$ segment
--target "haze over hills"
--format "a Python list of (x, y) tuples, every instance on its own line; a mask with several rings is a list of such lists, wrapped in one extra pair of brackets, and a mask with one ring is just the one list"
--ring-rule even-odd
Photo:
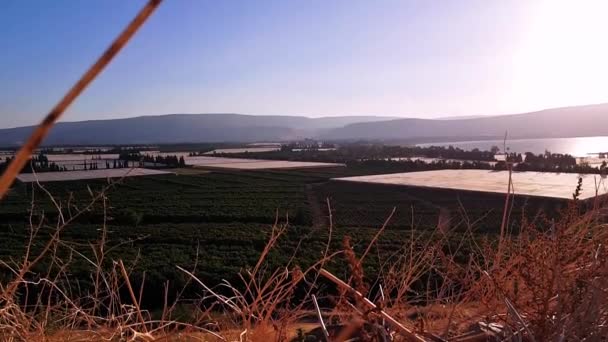
[[(394, 119), (394, 117), (372, 116), (350, 116), (311, 118), (300, 116), (280, 116), (229, 114), (171, 114), (156, 116), (143, 116), (130, 118), (57, 123), (44, 142), (45, 145), (115, 144), (177, 143), (190, 142), (236, 142), (279, 141), (314, 137), (333, 129), (356, 123)], [(20, 145), (33, 130), (34, 126), (18, 127), (19, 128), (0, 129), (0, 146)]]
[(592, 105), (558, 108), (520, 114), (491, 116), (463, 119), (437, 119), (431, 120), (410, 118), (368, 123), (356, 123), (332, 130), (326, 134), (322, 134), (322, 138), (343, 139), (414, 140), (423, 140), (450, 141), (450, 139), (493, 139), (502, 138), (507, 130), (510, 139), (525, 138), (552, 138), (608, 135), (608, 104)]
[[(501, 138), (507, 130), (510, 138), (545, 138), (608, 135), (608, 104), (592, 105), (551, 109), (530, 113), (469, 118), (433, 119), (396, 118), (384, 116), (352, 116), (311, 118), (300, 116), (282, 116), (227, 114), (175, 114), (156, 116), (144, 116), (131, 118), (58, 123), (45, 141), (45, 145), (175, 143), (198, 142), (235, 142), (280, 141), (307, 138), (317, 138), (327, 140), (355, 140), (359, 139), (417, 141), (424, 142), (475, 139), (492, 139)], [(34, 128), (30, 126), (0, 130), (0, 146), (20, 145)]]

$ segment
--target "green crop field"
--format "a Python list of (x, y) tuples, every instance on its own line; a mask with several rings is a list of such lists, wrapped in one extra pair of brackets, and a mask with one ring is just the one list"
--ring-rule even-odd
[[(255, 264), (268, 239), (274, 222), (289, 223), (286, 235), (268, 257), (272, 266), (283, 266), (295, 255), (294, 263), (306, 267), (320, 258), (328, 236), (328, 198), (334, 225), (332, 250), (340, 250), (343, 236), (351, 236), (356, 251), (363, 251), (395, 206), (397, 211), (378, 243), (383, 254), (394, 253), (410, 239), (412, 230), (433, 234), (441, 213), (449, 212), (450, 227), (462, 227), (465, 219), (479, 225), (481, 233), (492, 233), (498, 231), (504, 197), (481, 198), (477, 195), (370, 185), (356, 185), (329, 181), (329, 178), (371, 173), (370, 168), (347, 168), (270, 171), (221, 171), (197, 174), (167, 175), (128, 178), (111, 186), (107, 191), (105, 203), (101, 200), (82, 214), (60, 234), (65, 243), (57, 253), (63, 258), (74, 258), (73, 279), (78, 281), (78, 288), (84, 292), (90, 282), (91, 266), (75, 255), (81, 254), (91, 259), (94, 255), (91, 246), (99, 242), (104, 221), (108, 232), (107, 240), (109, 260), (125, 260), (141, 276), (146, 271), (146, 303), (158, 307), (165, 280), (169, 279), (171, 288), (176, 292), (188, 279), (176, 269), (176, 265), (191, 269), (196, 266), (198, 275), (210, 284), (217, 284), (226, 279), (232, 282), (238, 281), (238, 271)], [(39, 250), (53, 231), (57, 216), (57, 210), (47, 194), (34, 184), (16, 184), (0, 207), (0, 260), (11, 260), (22, 256), (27, 243), (30, 215), (34, 224), (42, 220), (46, 223), (39, 233), (33, 252)], [(84, 208), (108, 183), (104, 179), (47, 183), (42, 185), (61, 207), (65, 218)], [(369, 259), (367, 267), (374, 272), (378, 257)], [(48, 260), (35, 270), (42, 272), (52, 263)], [(524, 208), (524, 203), (519, 201), (515, 207)], [(34, 201), (34, 210), (30, 212), (32, 197)]]

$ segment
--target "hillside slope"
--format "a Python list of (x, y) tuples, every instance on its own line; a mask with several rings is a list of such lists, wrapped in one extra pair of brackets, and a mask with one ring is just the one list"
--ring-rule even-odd
[[(158, 116), (144, 116), (131, 118), (58, 123), (45, 141), (45, 145), (70, 144), (135, 144), (158, 143), (209, 142), (230, 142), (277, 141), (316, 136), (325, 131), (353, 123), (386, 120), (392, 118), (371, 116), (352, 116), (313, 118), (298, 116), (262, 116), (231, 114), (171, 114)], [(33, 129), (33, 126), (7, 129), (0, 129), (0, 146), (20, 145)]]
[(479, 118), (443, 120), (413, 119), (400, 119), (380, 122), (362, 123), (356, 123), (332, 130), (322, 135), (324, 138), (341, 139), (373, 139), (388, 140), (422, 138), (438, 138), (447, 139), (452, 138), (473, 137), (477, 139), (488, 139), (501, 138), (507, 130), (510, 138), (542, 138), (608, 135), (608, 104), (593, 105), (550, 109), (530, 113), (494, 116)]
[[(439, 119), (397, 119), (393, 117), (371, 116), (353, 116), (310, 118), (301, 116), (273, 116), (230, 114), (175, 114), (156, 116), (145, 116), (121, 119), (58, 123), (45, 141), (46, 145), (179, 143), (198, 142), (235, 142), (280, 141), (307, 138), (318, 138), (326, 140), (407, 140), (415, 142), (484, 139), (502, 138), (507, 130), (510, 138), (547, 138), (608, 135), (608, 104), (592, 105), (551, 109), (531, 113), (467, 118)], [(31, 126), (0, 130), (0, 146), (20, 145), (32, 130)]]

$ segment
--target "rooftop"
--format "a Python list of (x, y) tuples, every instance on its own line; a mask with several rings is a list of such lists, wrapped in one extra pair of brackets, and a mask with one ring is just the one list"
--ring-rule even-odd
[[(431, 171), (363, 176), (339, 178), (333, 180), (356, 182), (435, 188), (496, 193), (507, 193), (509, 175), (508, 171), (468, 170), (438, 170)], [(512, 177), (514, 193), (519, 195), (547, 197), (565, 199), (571, 199), (577, 186), (579, 177), (583, 177), (582, 189), (579, 199), (587, 199), (608, 193), (608, 184), (598, 175), (583, 175), (567, 173), (517, 172), (513, 172)]]

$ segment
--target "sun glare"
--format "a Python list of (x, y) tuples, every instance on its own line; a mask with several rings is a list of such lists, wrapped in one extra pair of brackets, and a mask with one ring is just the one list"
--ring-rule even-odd
[(598, 0), (582, 1), (548, 0), (539, 3), (530, 9), (529, 26), (522, 31), (523, 37), (521, 46), (514, 56), (513, 91), (529, 105), (538, 106), (549, 101), (561, 101), (565, 104), (592, 103), (603, 102), (608, 99), (605, 89), (608, 78), (608, 46), (605, 42), (608, 31), (608, 23), (605, 19), (608, 12), (608, 1)]

